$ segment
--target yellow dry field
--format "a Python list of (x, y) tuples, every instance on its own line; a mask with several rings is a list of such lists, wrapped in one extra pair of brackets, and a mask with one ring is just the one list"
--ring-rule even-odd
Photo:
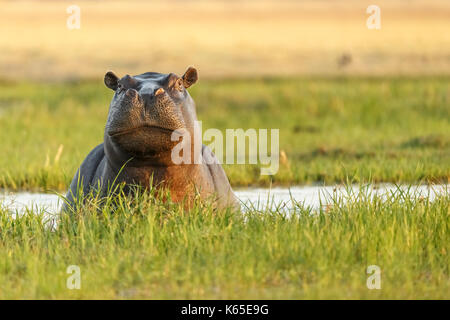
[[(353, 74), (358, 75), (405, 75), (450, 74), (450, 0), (401, 1), (397, 0), (357, 1), (201, 1), (0, 1), (0, 79), (37, 79), (54, 80), (101, 77), (107, 69), (133, 74), (149, 71), (182, 73), (188, 65), (195, 65), (203, 77), (216, 77)], [(374, 2), (381, 8), (381, 30), (368, 30), (366, 7)], [(67, 6), (77, 4), (81, 10), (81, 28), (74, 30), (67, 29)]]

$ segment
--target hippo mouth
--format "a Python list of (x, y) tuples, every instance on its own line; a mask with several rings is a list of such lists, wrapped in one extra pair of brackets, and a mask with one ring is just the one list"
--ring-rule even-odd
[(163, 126), (146, 124), (126, 129), (112, 130), (107, 131), (110, 141), (126, 154), (138, 159), (158, 159), (166, 157), (170, 157), (171, 152), (174, 146), (180, 142), (172, 140), (172, 135), (176, 128), (170, 128)]
[(108, 131), (108, 135), (111, 137), (116, 137), (133, 133), (142, 130), (155, 131), (163, 133), (172, 134), (172, 132), (180, 128), (168, 128), (160, 126), (152, 125), (142, 125), (136, 127), (120, 130), (114, 130)]

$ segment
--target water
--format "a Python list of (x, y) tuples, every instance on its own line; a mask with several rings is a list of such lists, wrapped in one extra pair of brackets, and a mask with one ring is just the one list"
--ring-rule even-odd
[(23, 213), (29, 210), (33, 210), (39, 212), (45, 211), (44, 212), (53, 214), (58, 213), (62, 205), (62, 201), (57, 194), (53, 194), (27, 193), (4, 193), (0, 195), (0, 203), (4, 209), (6, 208), (13, 212)]
[(384, 198), (393, 193), (405, 192), (412, 196), (427, 197), (432, 201), (440, 194), (448, 194), (450, 190), (450, 185), (436, 185), (430, 186), (424, 185), (410, 186), (397, 186), (390, 184), (380, 184), (376, 185), (367, 185), (362, 187), (358, 185), (346, 186), (341, 185), (331, 186), (312, 186), (285, 188), (274, 188), (270, 190), (261, 188), (257, 189), (237, 190), (236, 194), (243, 203), (243, 207), (251, 208), (259, 210), (270, 209), (275, 209), (290, 210), (296, 206), (308, 207), (315, 210), (322, 206), (326, 206), (333, 203), (333, 199), (342, 199), (344, 203), (350, 195), (354, 199), (360, 192), (373, 196), (377, 195)]
[[(344, 199), (350, 193), (356, 195), (361, 192), (367, 192), (373, 195), (385, 196), (391, 193), (396, 193), (409, 190), (410, 194), (427, 197), (432, 201), (439, 194), (449, 193), (450, 189), (450, 185), (432, 185), (434, 186), (421, 185), (410, 187), (403, 186), (399, 187), (388, 184), (382, 184), (380, 185), (369, 185), (361, 190), (360, 186), (354, 185), (348, 188), (341, 185), (335, 186), (312, 186), (268, 189), (264, 188), (239, 189), (235, 190), (236, 196), (241, 200), (243, 209), (251, 208), (259, 210), (272, 209), (276, 208), (288, 211), (299, 204), (313, 209), (317, 209), (332, 202), (333, 197), (340, 197)], [(21, 214), (29, 210), (36, 212), (43, 212), (49, 215), (53, 216), (59, 212), (63, 201), (55, 194), (19, 193), (0, 193), (0, 204), (3, 208), (7, 208), (13, 213)]]

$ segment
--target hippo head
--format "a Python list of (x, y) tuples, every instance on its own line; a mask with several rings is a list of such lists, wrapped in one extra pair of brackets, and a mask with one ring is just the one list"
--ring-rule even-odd
[(165, 74), (150, 72), (135, 76), (126, 75), (122, 78), (117, 77), (113, 72), (107, 72), (104, 79), (106, 86), (115, 91), (110, 107), (105, 130), (105, 151), (109, 159), (120, 165), (132, 158), (134, 163), (146, 165), (150, 163), (156, 165), (170, 165), (170, 152), (177, 142), (170, 139), (173, 131), (183, 129), (193, 132), (196, 119), (195, 104), (186, 89), (195, 83), (198, 78), (196, 69), (189, 67), (183, 76), (179, 77), (173, 73)]

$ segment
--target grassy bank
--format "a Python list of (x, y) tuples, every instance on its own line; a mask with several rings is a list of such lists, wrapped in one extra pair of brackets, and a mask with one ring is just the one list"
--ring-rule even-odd
[[(261, 176), (258, 165), (227, 165), (225, 168), (233, 186), (277, 184), (281, 185), (304, 184), (316, 182), (332, 183), (345, 181), (349, 176), (356, 181), (415, 182), (419, 181), (448, 182), (450, 175), (450, 78), (398, 79), (301, 79), (290, 79), (201, 81), (190, 91), (197, 104), (199, 118), (203, 121), (203, 128), (217, 128), (221, 130), (228, 128), (280, 128), (280, 148), (287, 155), (287, 159), (282, 159), (279, 172), (274, 176)], [(91, 149), (102, 141), (105, 121), (112, 92), (98, 81), (67, 84), (0, 83), (0, 187), (12, 190), (65, 190), (80, 163)]]
[[(288, 299), (319, 298), (408, 299), (431, 298), (446, 299), (450, 290), (448, 253), (450, 196), (448, 192), (432, 202), (417, 196), (397, 193), (384, 200), (363, 193), (359, 196), (349, 195), (346, 204), (336, 197), (334, 205), (324, 208), (315, 215), (299, 205), (289, 217), (281, 212), (250, 212), (243, 214), (228, 212), (214, 212), (210, 207), (197, 205), (188, 215), (175, 205), (159, 202), (147, 193), (132, 199), (122, 196), (110, 202), (98, 212), (98, 202), (93, 201), (83, 209), (79, 209), (75, 218), (64, 217), (55, 230), (50, 231), (45, 216), (36, 212), (29, 212), (13, 220), (6, 208), (0, 210), (0, 299), (35, 298), (140, 298), (157, 299), (161, 298)], [(369, 265), (378, 265), (381, 271), (381, 290), (369, 290), (366, 285), (367, 277), (366, 270)], [(70, 290), (65, 286), (69, 275), (66, 271), (70, 265), (79, 266), (81, 274), (81, 290)]]

